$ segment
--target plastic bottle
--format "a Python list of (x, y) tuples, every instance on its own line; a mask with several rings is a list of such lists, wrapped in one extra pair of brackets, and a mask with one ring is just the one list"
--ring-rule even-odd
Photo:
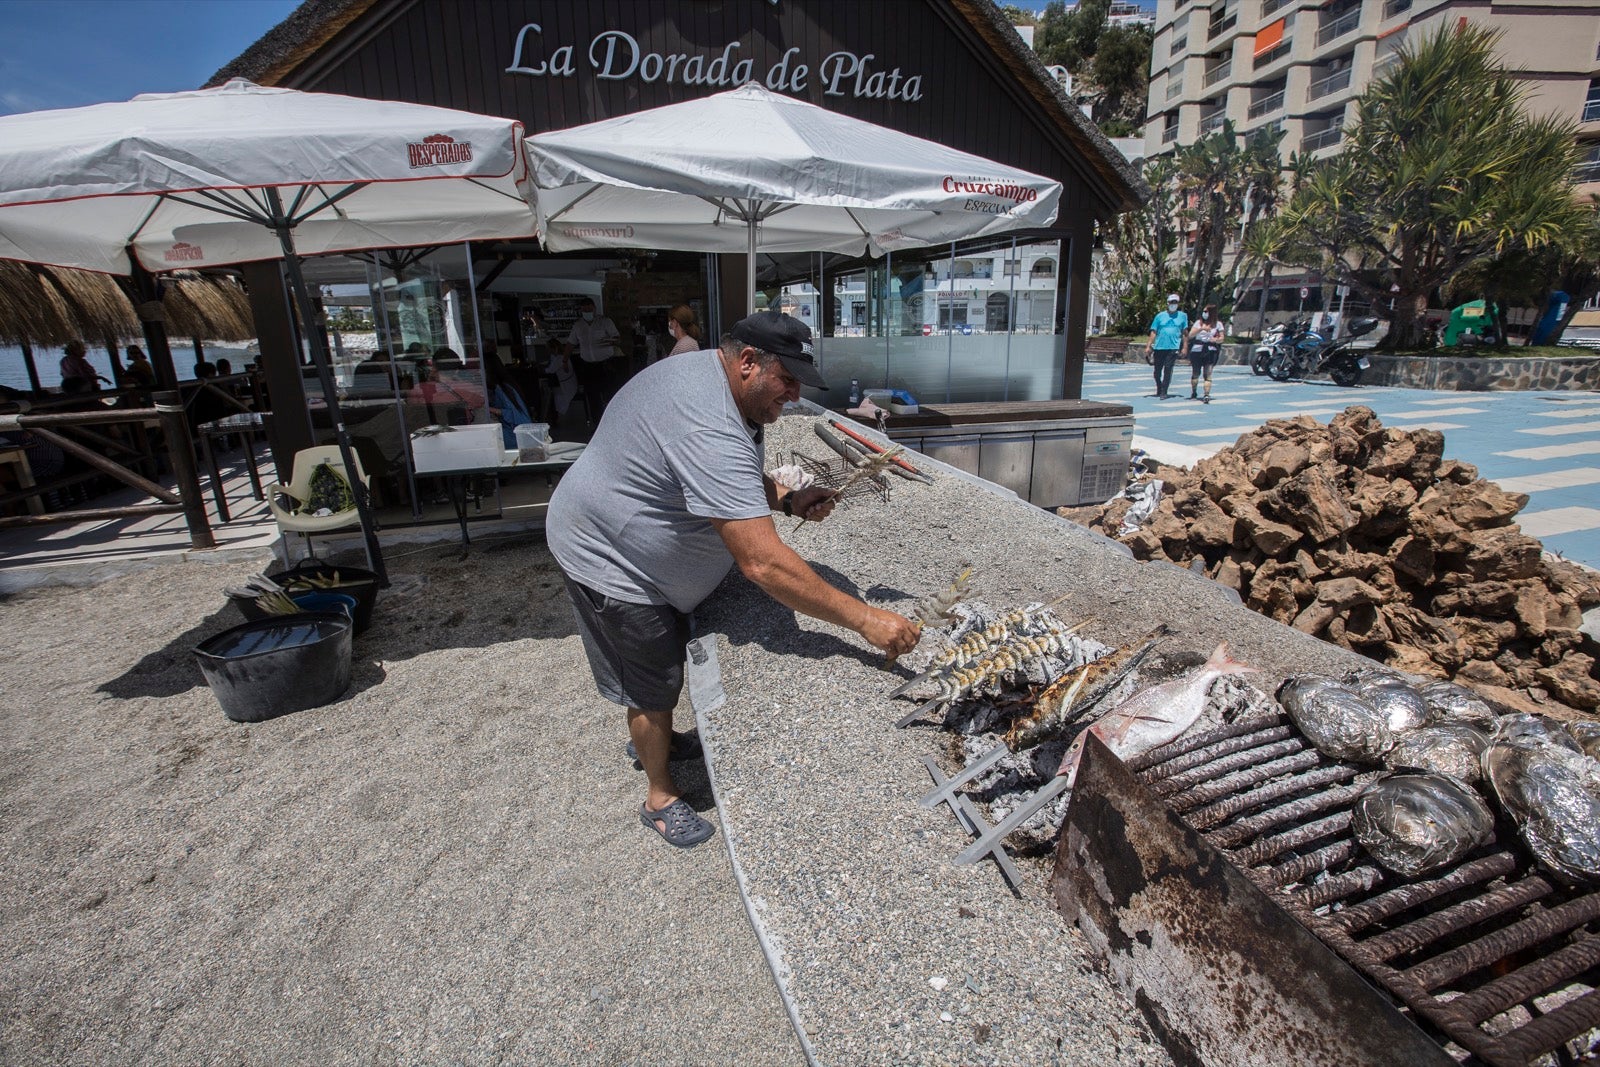
[(848, 403), (852, 408), (860, 406), (862, 395), (858, 379), (852, 379), (848, 396)]

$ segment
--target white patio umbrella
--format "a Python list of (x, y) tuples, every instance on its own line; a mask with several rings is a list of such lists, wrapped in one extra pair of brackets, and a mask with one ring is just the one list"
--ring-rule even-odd
[[(356, 470), (324, 342), (299, 262), (301, 255), (535, 235), (520, 122), (428, 106), (263, 87), (233, 80), (215, 89), (139, 96), (127, 102), (0, 117), (0, 257), (130, 275), (136, 264), (149, 272), (283, 258), (347, 469)], [(384, 571), (365, 489), (352, 478), (369, 559), (380, 576)]]
[(1053, 223), (1062, 187), (1053, 180), (844, 115), (749, 84), (708, 97), (531, 137), (525, 142), (532, 166), (541, 237), (552, 252), (586, 248), (655, 248), (748, 254), (750, 306), (754, 310), (756, 252), (833, 251), (869, 255)]

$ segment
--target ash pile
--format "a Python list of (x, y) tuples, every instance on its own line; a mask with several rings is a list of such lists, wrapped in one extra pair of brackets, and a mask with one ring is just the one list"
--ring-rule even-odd
[(1480, 478), (1474, 466), (1443, 457), (1444, 437), (1438, 431), (1386, 429), (1367, 407), (1351, 406), (1324, 425), (1307, 416), (1271, 421), (1191, 469), (1165, 476), (1158, 505), (1137, 529), (1127, 521), (1133, 501), (1123, 496), (1096, 508), (1062, 509), (1060, 514), (1123, 541), (1139, 560), (1163, 560), (1191, 568), (1238, 592), (1249, 609), (1407, 673), (1452, 679), (1508, 706), (1531, 712), (1600, 709), (1600, 645), (1580, 631), (1583, 610), (1600, 603), (1600, 580), (1576, 565), (1544, 557), (1541, 542), (1522, 533), (1513, 520), (1529, 499)]

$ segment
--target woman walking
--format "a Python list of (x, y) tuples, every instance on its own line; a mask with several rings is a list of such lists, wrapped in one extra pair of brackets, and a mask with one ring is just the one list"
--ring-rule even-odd
[[(1211, 398), (1213, 369), (1220, 357), (1220, 346), (1225, 333), (1217, 317), (1216, 305), (1204, 306), (1200, 319), (1188, 332), (1186, 348), (1191, 365), (1191, 399), (1199, 399), (1208, 404)], [(1204, 383), (1204, 397), (1198, 396), (1198, 387), (1203, 375)]]

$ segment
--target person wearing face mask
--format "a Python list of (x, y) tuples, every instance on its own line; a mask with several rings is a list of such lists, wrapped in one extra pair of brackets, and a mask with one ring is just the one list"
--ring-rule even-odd
[(1187, 315), (1179, 309), (1179, 296), (1175, 293), (1168, 293), (1165, 311), (1155, 314), (1150, 327), (1150, 341), (1157, 399), (1167, 399), (1173, 369), (1182, 348), (1189, 323)]
[(688, 305), (681, 304), (672, 308), (668, 313), (667, 329), (675, 343), (667, 355), (672, 356), (699, 350), (703, 347), (701, 343), (701, 331), (696, 322), (694, 312)]
[[(1225, 333), (1217, 316), (1216, 305), (1206, 305), (1201, 314), (1200, 320), (1189, 330), (1187, 338), (1187, 352), (1192, 367), (1190, 399), (1202, 399), (1206, 404), (1210, 402), (1212, 387), (1212, 371), (1220, 356), (1220, 345)], [(1203, 375), (1205, 397), (1198, 397), (1198, 387)]]
[(577, 356), (573, 363), (579, 387), (583, 391), (590, 427), (597, 425), (613, 393), (607, 362), (620, 354), (618, 329), (608, 317), (597, 314), (593, 298), (583, 298), (579, 304), (580, 317), (573, 325), (566, 340), (569, 351)]

